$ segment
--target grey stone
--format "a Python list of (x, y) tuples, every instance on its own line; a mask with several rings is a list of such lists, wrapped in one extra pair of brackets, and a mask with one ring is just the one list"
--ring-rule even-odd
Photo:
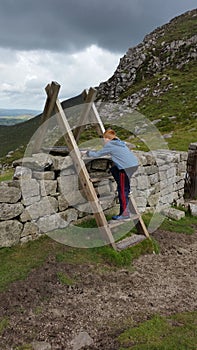
[(19, 243), (20, 237), (21, 232), (23, 227), (22, 223), (16, 220), (8, 220), (10, 221), (6, 221), (0, 222), (0, 247), (9, 247), (18, 243)]
[(66, 211), (59, 213), (60, 217), (65, 221), (65, 223), (69, 224), (70, 223), (73, 221), (76, 221), (78, 217), (78, 211), (74, 208), (69, 208), (71, 209), (67, 209)]
[(27, 179), (22, 179), (21, 182), (21, 187), (23, 200), (25, 205), (28, 205), (32, 203), (32, 197), (39, 197), (40, 193), (39, 185), (37, 181), (35, 179), (25, 180)]
[(94, 344), (92, 343), (94, 343), (92, 338), (91, 338), (87, 332), (80, 332), (71, 342), (71, 344), (73, 348), (73, 350), (79, 350), (85, 347), (86, 346), (90, 346)]
[(22, 205), (23, 204), (26, 206), (28, 206), (34, 203), (39, 202), (41, 197), (40, 198), (40, 194), (39, 196), (35, 196), (23, 199), (22, 201)]
[(109, 194), (110, 192), (110, 186), (109, 184), (103, 185), (101, 184), (103, 183), (100, 183), (96, 190), (96, 191), (100, 196)]
[(33, 171), (32, 177), (35, 179), (40, 180), (53, 180), (55, 179), (55, 175), (54, 171)]
[(24, 208), (22, 204), (20, 203), (8, 204), (10, 203), (0, 203), (0, 220), (9, 220), (14, 218), (18, 216), (23, 212)]
[(53, 159), (53, 165), (51, 169), (57, 171), (63, 171), (61, 170), (66, 169), (74, 164), (73, 163), (73, 162), (71, 157), (69, 156), (63, 157), (59, 156), (55, 156)]
[(190, 211), (192, 216), (197, 216), (197, 201), (191, 201), (188, 203), (188, 207)]
[(70, 167), (69, 167), (66, 169), (61, 170), (61, 172), (60, 176), (64, 176), (77, 174), (76, 173), (76, 172), (73, 166), (72, 166)]
[(31, 217), (27, 210), (28, 209), (24, 209), (24, 210), (20, 216), (20, 220), (23, 224), (24, 223), (31, 220)]
[(79, 179), (77, 175), (72, 175), (74, 176), (62, 176), (57, 180), (58, 182), (58, 191), (59, 191), (61, 195), (63, 195), (65, 199), (69, 204), (69, 206), (74, 206), (79, 203), (84, 203), (86, 200), (83, 195), (83, 192), (79, 190)]
[(150, 187), (149, 179), (148, 176), (142, 175), (143, 176), (138, 176), (137, 179), (137, 186), (138, 190), (144, 190)]
[[(26, 211), (31, 218), (32, 220), (37, 219), (43, 216), (51, 215), (58, 211), (58, 202), (55, 198), (49, 197), (43, 197), (40, 201), (29, 206), (24, 210), (25, 215), (26, 215)], [(23, 216), (23, 221), (24, 219), (24, 214)]]
[(4, 186), (0, 185), (0, 202), (3, 203), (14, 203), (18, 202), (21, 197), (21, 190), (15, 187), (9, 187), (8, 185)]
[(39, 229), (37, 224), (33, 222), (27, 222), (24, 224), (23, 231), (21, 233), (21, 237), (30, 236), (37, 236), (39, 233)]
[(15, 167), (18, 166), (23, 166), (30, 169), (35, 170), (43, 171), (44, 169), (48, 169), (52, 166), (53, 162), (52, 156), (49, 155), (44, 153), (38, 153), (40, 154), (35, 154), (31, 157), (25, 157), (20, 159), (13, 162), (13, 166)]
[(180, 210), (178, 210), (174, 208), (165, 208), (167, 209), (163, 209), (162, 212), (164, 215), (172, 219), (176, 220), (180, 220), (180, 219), (185, 217), (185, 212)]
[(103, 210), (110, 208), (114, 205), (115, 195), (116, 194), (111, 194), (113, 195), (108, 195), (100, 197), (99, 200), (99, 201), (101, 205)]
[(58, 195), (58, 199), (59, 211), (63, 211), (67, 209), (68, 207), (68, 202), (65, 198), (64, 195), (60, 195), (59, 197)]
[(57, 181), (55, 180), (41, 180), (40, 182), (40, 186), (41, 196), (54, 195), (56, 194), (57, 185)]
[(33, 350), (52, 350), (52, 347), (50, 343), (42, 341), (35, 341), (31, 343)]
[(56, 229), (64, 228), (64, 227), (68, 226), (68, 222), (62, 218), (62, 213), (58, 213), (48, 216), (42, 217), (38, 219), (37, 224), (41, 232), (46, 233), (52, 231)]
[(16, 180), (23, 178), (24, 179), (29, 179), (27, 180), (31, 179), (32, 175), (32, 170), (26, 167), (20, 166), (16, 166), (15, 173), (14, 171), (13, 179), (17, 179)]

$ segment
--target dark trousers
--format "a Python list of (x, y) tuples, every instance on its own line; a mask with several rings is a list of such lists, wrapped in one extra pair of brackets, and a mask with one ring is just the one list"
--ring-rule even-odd
[(129, 210), (128, 206), (130, 189), (130, 179), (133, 174), (137, 169), (138, 168), (137, 166), (128, 168), (126, 169), (118, 169), (115, 165), (111, 167), (111, 172), (117, 184), (118, 198), (119, 198), (120, 210), (119, 215), (129, 215)]

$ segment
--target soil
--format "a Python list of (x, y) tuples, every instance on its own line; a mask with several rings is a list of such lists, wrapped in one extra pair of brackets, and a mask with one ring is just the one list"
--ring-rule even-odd
[[(161, 249), (160, 254), (145, 255), (134, 261), (131, 268), (109, 268), (87, 264), (81, 265), (74, 265), (63, 262), (57, 263), (52, 256), (43, 266), (32, 271), (25, 281), (19, 281), (12, 283), (7, 291), (0, 294), (0, 319), (8, 317), (9, 323), (0, 336), (0, 350), (16, 349), (25, 344), (34, 344), (35, 349), (69, 350), (90, 349), (118, 350), (120, 346), (116, 337), (130, 325), (135, 325), (142, 321), (149, 319), (155, 314), (170, 315), (179, 312), (192, 311), (197, 310), (197, 270), (196, 266), (197, 246), (197, 232), (191, 236), (158, 230), (153, 235), (158, 242)], [(76, 283), (69, 286), (61, 283), (57, 276), (60, 271), (74, 279)], [(86, 336), (85, 344), (76, 339), (79, 335)]]

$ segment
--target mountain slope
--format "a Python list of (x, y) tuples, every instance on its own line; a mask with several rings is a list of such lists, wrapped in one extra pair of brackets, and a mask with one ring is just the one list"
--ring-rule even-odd
[[(99, 85), (97, 99), (103, 101), (117, 102), (136, 109), (148, 118), (156, 123), (161, 132), (176, 131), (178, 127), (180, 133), (185, 128), (192, 129), (197, 127), (196, 121), (197, 113), (197, 68), (196, 64), (197, 56), (197, 9), (195, 9), (173, 19), (167, 24), (155, 30), (144, 38), (143, 42), (135, 47), (129, 49), (124, 57), (122, 57), (118, 66), (112, 77), (108, 81), (104, 82)], [(193, 138), (197, 138), (197, 132)], [(177, 147), (174, 143), (173, 147)], [(188, 146), (185, 143), (184, 147)]]
[[(19, 124), (8, 126), (4, 126), (0, 125), (0, 139), (1, 143), (0, 152), (0, 157), (3, 157), (9, 152), (16, 149), (21, 146), (26, 146), (31, 138), (35, 132), (39, 127), (41, 122), (41, 114), (40, 114), (35, 117), (30, 119), (30, 120), (23, 122)], [(63, 109), (72, 107), (74, 105), (82, 104), (83, 100), (82, 94), (64, 101), (61, 103), (63, 108)]]

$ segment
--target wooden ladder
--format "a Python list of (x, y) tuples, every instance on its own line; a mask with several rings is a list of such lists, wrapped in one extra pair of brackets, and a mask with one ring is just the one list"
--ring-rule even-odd
[(139, 212), (135, 201), (133, 195), (132, 197), (132, 193), (130, 193), (129, 196), (129, 205), (128, 203), (130, 214), (130, 218), (126, 220), (119, 220), (121, 221), (111, 220), (109, 223), (110, 228), (112, 232), (118, 228), (118, 227), (122, 226), (126, 228), (127, 228), (129, 232), (131, 228), (131, 223), (133, 223), (136, 228), (138, 233), (134, 235), (134, 233), (127, 237), (117, 242), (116, 245), (117, 250), (122, 250), (137, 244), (141, 242), (147, 238), (150, 239), (150, 236), (142, 218), (141, 214)]
[(90, 88), (89, 92), (84, 91), (84, 107), (81, 114), (79, 126), (75, 129), (74, 134), (71, 130), (64, 111), (57, 97), (60, 87), (59, 83), (53, 82), (46, 87), (47, 98), (42, 117), (41, 123), (45, 125), (44, 128), (40, 128), (39, 136), (34, 149), (34, 152), (39, 152), (47, 127), (47, 122), (54, 110), (56, 113), (58, 123), (63, 131), (63, 135), (72, 159), (76, 171), (79, 177), (80, 182), (87, 199), (91, 204), (93, 212), (97, 225), (106, 244), (110, 244), (115, 250), (119, 250), (124, 249), (145, 239), (150, 237), (145, 225), (138, 211), (134, 198), (130, 194), (129, 205), (132, 215), (130, 221), (134, 221), (140, 234), (132, 236), (121, 241), (116, 243), (112, 232), (115, 227), (126, 224), (126, 222), (121, 221), (108, 222), (105, 216), (100, 202), (82, 157), (76, 140), (79, 140), (80, 135), (83, 130), (90, 110), (94, 117), (93, 121), (98, 134), (102, 135), (105, 129), (97, 111), (94, 102), (96, 90), (92, 88)]

